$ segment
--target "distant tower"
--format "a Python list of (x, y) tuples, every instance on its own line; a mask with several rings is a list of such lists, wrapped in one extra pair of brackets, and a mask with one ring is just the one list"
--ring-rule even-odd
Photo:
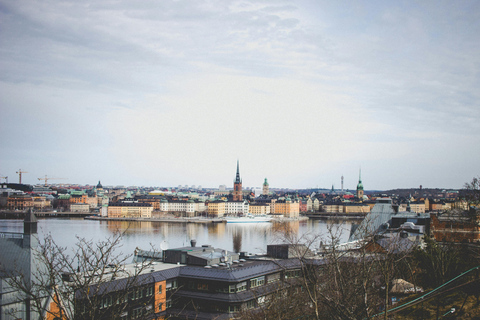
[(269, 193), (269, 185), (267, 181), (267, 178), (265, 178), (265, 180), (263, 184), (263, 190), (262, 194), (264, 195), (268, 195)]
[(342, 173), (341, 180), (341, 191), (343, 194), (344, 190), (344, 177)]
[(356, 194), (358, 199), (361, 201), (363, 200), (364, 193), (364, 189), (361, 178), (361, 170), (360, 168), (359, 177), (359, 181), (357, 185)]
[(104, 194), (103, 186), (102, 186), (100, 181), (99, 181), (96, 187), (96, 190), (97, 196), (103, 196)]
[(236, 177), (234, 181), (233, 200), (234, 201), (241, 201), (243, 200), (242, 187), (242, 181), (240, 177), (239, 170), (239, 162), (237, 159), (237, 166)]

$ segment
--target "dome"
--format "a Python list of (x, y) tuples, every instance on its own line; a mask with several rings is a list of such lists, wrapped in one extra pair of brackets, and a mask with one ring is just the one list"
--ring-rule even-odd
[(361, 179), (357, 185), (357, 190), (363, 190), (364, 189)]
[(101, 185), (100, 181), (99, 181), (96, 187), (97, 189), (102, 188), (103, 189), (102, 185)]

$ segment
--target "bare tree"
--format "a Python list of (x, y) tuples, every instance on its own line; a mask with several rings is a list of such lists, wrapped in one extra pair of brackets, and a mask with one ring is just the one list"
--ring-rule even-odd
[(35, 254), (36, 267), (30, 274), (14, 273), (8, 278), (9, 284), (30, 301), (30, 308), (40, 315), (54, 319), (107, 319), (120, 318), (130, 308), (129, 299), (136, 294), (141, 295), (142, 304), (146, 304), (150, 300), (154, 299), (154, 295), (144, 292), (146, 283), (152, 283), (148, 277), (142, 276), (142, 271), (149, 267), (151, 262), (138, 263), (129, 270), (125, 268), (126, 263), (132, 258), (132, 254), (124, 255), (120, 252), (122, 233), (118, 233), (105, 240), (97, 242), (78, 237), (74, 248), (63, 247), (56, 243), (50, 235), (45, 237), (38, 247)]

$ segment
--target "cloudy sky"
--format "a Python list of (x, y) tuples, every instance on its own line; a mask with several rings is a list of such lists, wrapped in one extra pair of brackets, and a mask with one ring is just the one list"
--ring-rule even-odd
[(480, 1), (238, 1), (208, 0), (106, 1), (0, 0), (0, 174), (18, 183), (17, 170), (24, 169), (23, 182), (34, 184), (43, 176), (62, 178), (50, 182), (91, 184), (154, 186), (201, 185), (207, 188), (233, 184), (238, 158), (244, 187), (257, 187), (267, 177), (271, 187), (340, 187), (340, 176), (345, 176), (345, 188), (355, 189), (360, 169), (365, 189), (382, 189), (416, 187), (460, 188), (480, 172)]

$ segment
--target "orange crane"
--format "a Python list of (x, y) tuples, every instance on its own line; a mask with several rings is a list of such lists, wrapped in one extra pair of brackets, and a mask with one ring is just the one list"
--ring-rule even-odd
[(65, 178), (55, 178), (47, 177), (47, 176), (46, 174), (44, 178), (38, 178), (38, 180), (44, 180), (45, 182), (45, 184), (43, 185), (47, 186), (48, 184), (48, 180), (54, 180), (63, 179), (67, 179)]
[(19, 174), (19, 184), (23, 183), (22, 182), (21, 179), (22, 181), (22, 173), (29, 173), (25, 171), (23, 171), (20, 169), (18, 169), (20, 170), (15, 173)]

